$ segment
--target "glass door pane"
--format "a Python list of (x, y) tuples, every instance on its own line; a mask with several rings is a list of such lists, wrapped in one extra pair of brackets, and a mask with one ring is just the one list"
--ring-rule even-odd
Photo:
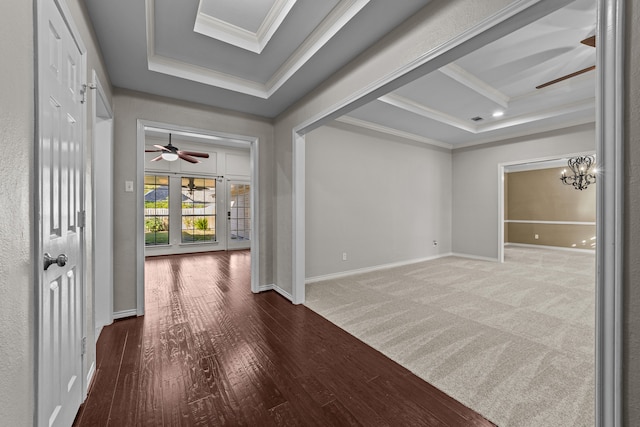
[(144, 180), (144, 211), (145, 233), (145, 246), (169, 245), (169, 176), (145, 175)]
[(181, 182), (181, 195), (182, 201), (181, 212), (182, 222), (182, 243), (209, 243), (216, 242), (216, 178), (182, 177)]
[(251, 198), (250, 185), (248, 182), (236, 181), (229, 181), (228, 186), (229, 191), (228, 200), (228, 238), (227, 240), (229, 249), (237, 249), (250, 247), (251, 233)]

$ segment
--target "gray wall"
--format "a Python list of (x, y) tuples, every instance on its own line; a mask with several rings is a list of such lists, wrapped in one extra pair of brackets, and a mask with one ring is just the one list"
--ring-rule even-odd
[(434, 0), (397, 29), (393, 31), (276, 119), (275, 124), (275, 195), (277, 215), (275, 223), (275, 236), (276, 252), (274, 277), (278, 286), (287, 292), (292, 292), (293, 276), (292, 264), (293, 208), (293, 155), (292, 129), (302, 123), (318, 116), (353, 98), (355, 93), (361, 93), (371, 86), (421, 57), (425, 53), (445, 43), (499, 11), (512, 1), (506, 0), (485, 0), (481, 1), (467, 0), (450, 1), (446, 0)]
[[(332, 126), (323, 126), (306, 135), (306, 274), (307, 278), (393, 263), (420, 259), (450, 252), (451, 222), (451, 155), (449, 151), (426, 145), (365, 134), (355, 128), (342, 129)], [(347, 252), (347, 261), (342, 260), (342, 252)], [(438, 246), (433, 248), (433, 240), (438, 240)]]
[(638, 188), (640, 184), (640, 24), (640, 4), (636, 1), (627, 1), (626, 22), (626, 70), (625, 91), (627, 95), (625, 109), (625, 131), (626, 137), (625, 152), (626, 174), (625, 183), (625, 232), (624, 303), (624, 359), (625, 365), (624, 402), (625, 406), (624, 421), (626, 426), (640, 426), (640, 192)]
[(124, 180), (134, 181), (134, 188), (137, 188), (137, 147), (136, 142), (137, 120), (141, 119), (212, 131), (255, 137), (259, 137), (260, 208), (259, 219), (261, 233), (260, 240), (260, 273), (259, 284), (266, 285), (273, 283), (272, 265), (273, 243), (272, 205), (273, 183), (273, 127), (268, 120), (196, 104), (124, 90), (117, 90), (114, 95), (115, 130), (114, 161), (114, 313), (136, 309), (136, 275), (138, 267), (144, 268), (136, 265), (136, 235), (143, 230), (136, 230), (136, 193), (124, 193)]
[(507, 162), (522, 161), (550, 156), (561, 157), (568, 154), (595, 150), (595, 134), (593, 125), (584, 125), (576, 127), (542, 134), (531, 137), (524, 137), (493, 144), (454, 150), (453, 155), (453, 197), (452, 242), (453, 252), (469, 255), (497, 259), (498, 253), (498, 164)]
[(7, 262), (0, 263), (0, 385), (0, 416), (4, 425), (26, 426), (32, 424), (34, 405), (33, 390), (34, 372), (34, 294), (32, 267), (33, 235), (33, 211), (32, 194), (34, 119), (33, 9), (32, 2), (21, 0), (9, 0), (2, 3), (0, 14), (0, 52), (4, 62), (0, 69), (1, 94), (0, 99), (0, 144), (5, 148), (0, 159), (0, 193), (3, 199), (0, 205), (0, 257)]

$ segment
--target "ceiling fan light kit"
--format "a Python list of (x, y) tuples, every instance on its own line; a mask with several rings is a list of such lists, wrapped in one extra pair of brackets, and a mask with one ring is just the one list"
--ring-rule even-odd
[(166, 160), (167, 161), (173, 161), (178, 160), (179, 157), (177, 153), (171, 152), (163, 152), (161, 155), (162, 159)]

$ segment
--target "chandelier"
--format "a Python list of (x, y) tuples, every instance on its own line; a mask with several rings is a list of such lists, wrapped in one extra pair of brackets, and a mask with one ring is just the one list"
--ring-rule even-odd
[(568, 159), (568, 166), (573, 173), (573, 175), (567, 175), (567, 171), (566, 169), (562, 171), (562, 175), (560, 179), (565, 185), (571, 185), (578, 190), (583, 190), (596, 181), (595, 156), (579, 156)]

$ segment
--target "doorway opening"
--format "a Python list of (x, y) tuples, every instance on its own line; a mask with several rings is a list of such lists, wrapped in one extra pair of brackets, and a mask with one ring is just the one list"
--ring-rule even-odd
[[(137, 142), (140, 155), (138, 162), (137, 261), (137, 316), (144, 314), (145, 288), (145, 256), (190, 254), (245, 249), (250, 256), (251, 291), (255, 293), (259, 291), (258, 221), (256, 221), (259, 203), (258, 177), (258, 138), (229, 134), (162, 123), (139, 120)], [(168, 161), (162, 157), (162, 149), (169, 140), (169, 134), (180, 152), (189, 154), (198, 153), (197, 162), (186, 160)]]
[(498, 210), (499, 216), (498, 233), (498, 262), (505, 262), (505, 246), (538, 247), (559, 250), (581, 251), (586, 250), (595, 251), (597, 246), (596, 237), (596, 186), (592, 185), (584, 191), (578, 191), (561, 183), (560, 178), (562, 171), (566, 169), (568, 159), (577, 156), (595, 155), (592, 151), (503, 163), (499, 164), (498, 179)]

